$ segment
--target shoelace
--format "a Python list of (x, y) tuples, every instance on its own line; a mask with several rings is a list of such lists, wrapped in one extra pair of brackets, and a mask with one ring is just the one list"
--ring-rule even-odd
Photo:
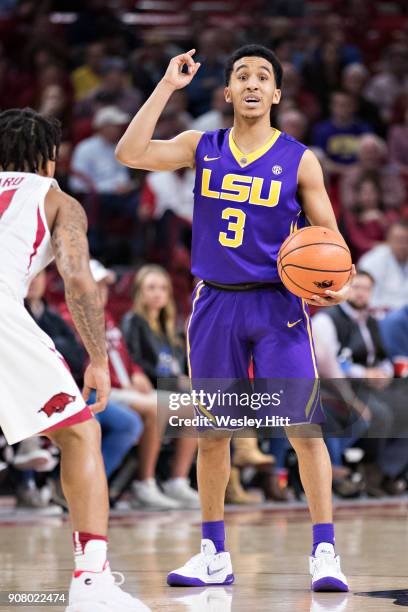
[(322, 555), (320, 556), (315, 558), (315, 568), (320, 569), (321, 565), (324, 564), (328, 564), (337, 567), (338, 564), (336, 556)]
[(205, 561), (205, 556), (204, 554), (200, 552), (194, 556), (188, 561), (186, 565), (189, 567), (194, 568), (199, 568), (199, 567), (204, 565)]

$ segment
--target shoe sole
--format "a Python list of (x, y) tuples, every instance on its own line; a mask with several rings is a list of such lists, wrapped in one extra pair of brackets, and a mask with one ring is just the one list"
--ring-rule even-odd
[(233, 583), (235, 579), (233, 574), (228, 574), (223, 582), (205, 582), (197, 578), (183, 576), (179, 574), (174, 573), (170, 573), (167, 578), (167, 584), (172, 587), (183, 586), (191, 587), (214, 586), (222, 586), (229, 585)]
[(328, 576), (329, 577), (324, 577), (312, 583), (312, 591), (317, 592), (348, 592), (349, 590), (348, 585), (344, 583), (340, 580), (336, 578)]

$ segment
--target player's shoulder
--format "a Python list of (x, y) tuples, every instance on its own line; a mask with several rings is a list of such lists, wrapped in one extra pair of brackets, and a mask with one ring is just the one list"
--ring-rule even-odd
[(57, 216), (64, 223), (68, 223), (72, 221), (80, 225), (80, 226), (87, 225), (87, 217), (82, 205), (73, 197), (60, 189), (52, 188), (47, 193), (45, 199), (45, 211), (47, 218), (49, 229), (53, 228)]
[(46, 195), (46, 203), (58, 205), (71, 206), (75, 206), (80, 205), (78, 201), (72, 196), (58, 188), (57, 188), (53, 184)]
[(225, 145), (228, 140), (229, 128), (222, 128), (215, 130), (202, 132), (201, 137), (197, 143), (196, 152), (196, 156), (204, 152), (204, 154), (212, 157), (216, 157), (220, 156)]
[(280, 132), (279, 139), (281, 144), (292, 148), (295, 149), (303, 151), (308, 150), (308, 147), (288, 134), (284, 132)]
[(229, 134), (230, 128), (221, 128), (216, 130), (206, 131), (202, 132), (202, 136), (200, 142), (204, 140), (211, 142), (220, 146), (224, 143)]

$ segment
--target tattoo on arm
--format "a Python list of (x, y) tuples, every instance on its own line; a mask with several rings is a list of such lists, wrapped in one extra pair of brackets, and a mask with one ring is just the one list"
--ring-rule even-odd
[(84, 210), (76, 200), (69, 198), (69, 202), (59, 208), (52, 232), (52, 243), (58, 269), (64, 281), (66, 301), (77, 329), (88, 352), (92, 361), (100, 361), (106, 359), (106, 348), (104, 314), (97, 286), (92, 277), (89, 267), (89, 252), (86, 234), (87, 228), (87, 220)]

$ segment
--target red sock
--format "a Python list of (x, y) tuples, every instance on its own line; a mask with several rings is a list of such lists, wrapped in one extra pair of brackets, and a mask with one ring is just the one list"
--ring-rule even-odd
[(107, 558), (107, 546), (108, 540), (106, 536), (97, 535), (88, 533), (75, 531), (73, 535), (75, 562), (75, 567), (76, 571), (82, 571), (99, 572), (103, 571)]

